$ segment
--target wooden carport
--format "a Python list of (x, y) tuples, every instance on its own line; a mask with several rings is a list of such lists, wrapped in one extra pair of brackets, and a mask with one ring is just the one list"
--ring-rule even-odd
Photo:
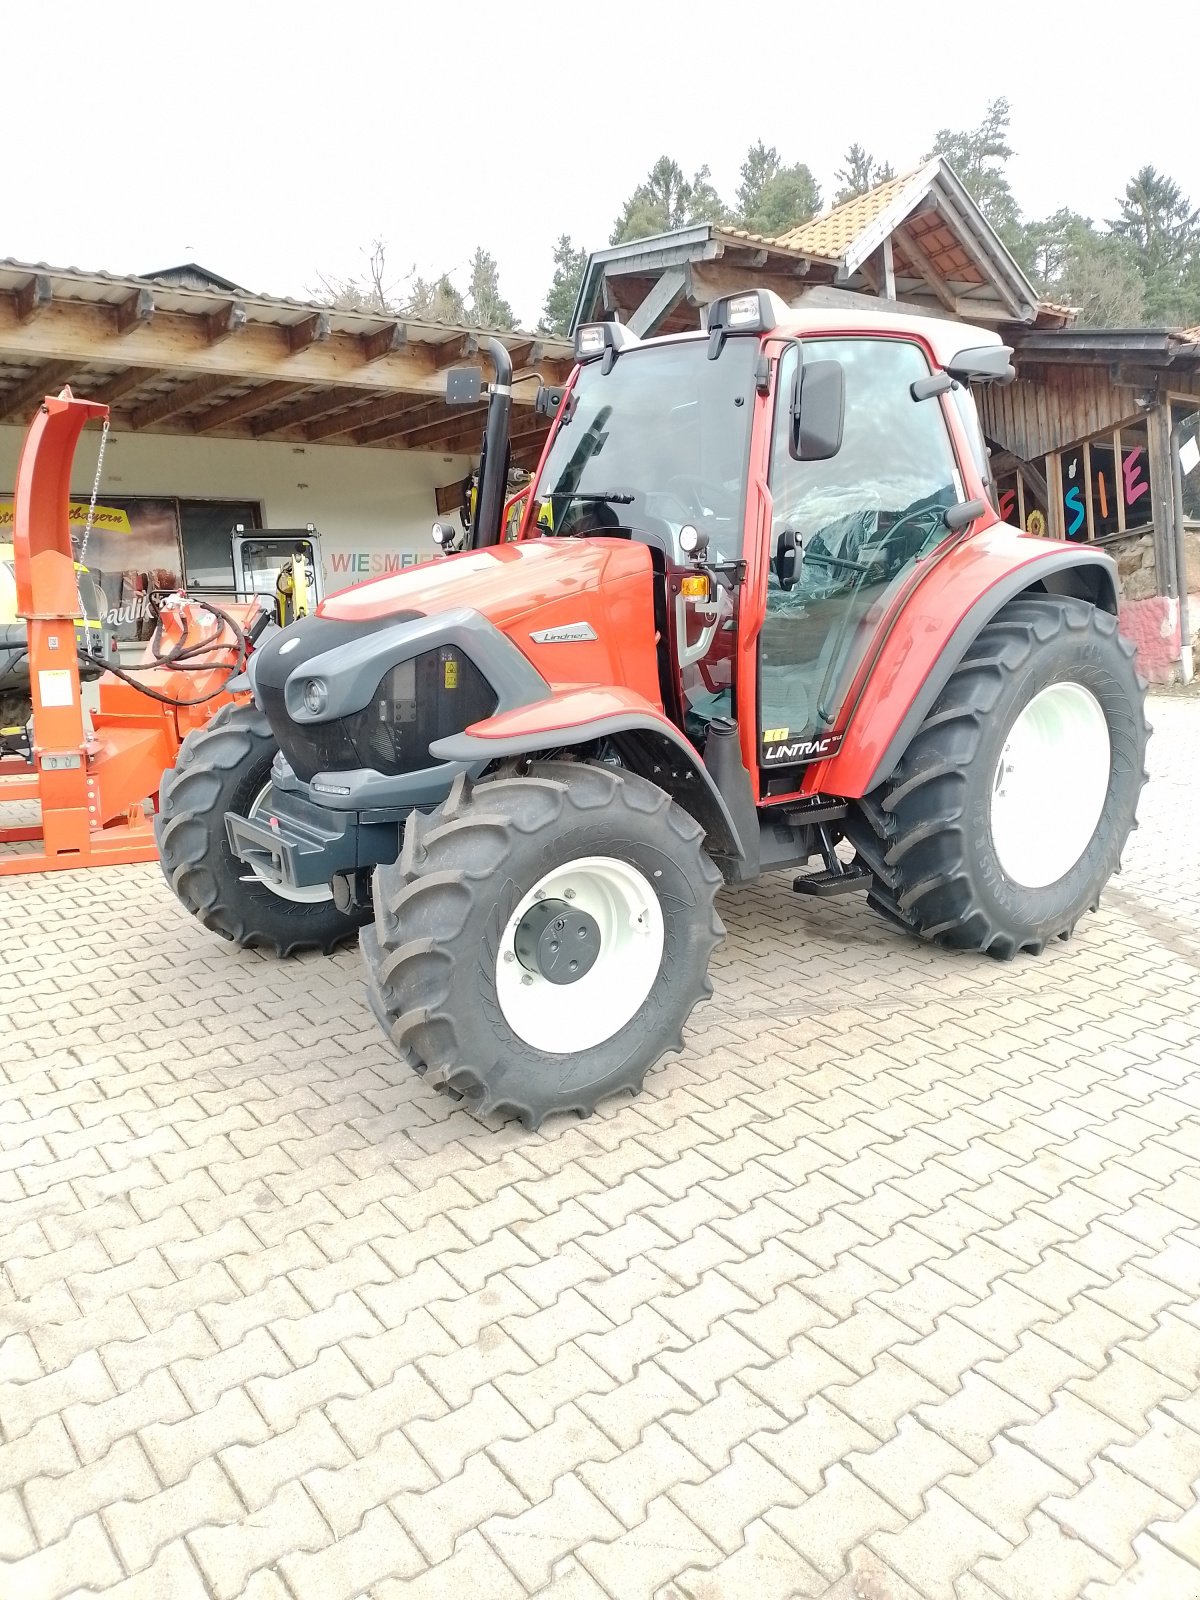
[[(69, 383), (78, 394), (109, 404), (117, 431), (474, 454), (481, 439), (485, 408), (448, 409), (443, 400), (446, 368), (472, 361), (490, 370), (479, 346), (489, 331), (244, 293), (202, 272), (152, 279), (0, 261), (0, 423), (23, 424), (43, 396)], [(570, 345), (550, 335), (508, 331), (491, 334), (508, 348), (514, 368), (513, 464), (529, 466), (536, 460), (547, 431), (548, 421), (533, 411), (538, 382), (561, 383), (570, 367)]]

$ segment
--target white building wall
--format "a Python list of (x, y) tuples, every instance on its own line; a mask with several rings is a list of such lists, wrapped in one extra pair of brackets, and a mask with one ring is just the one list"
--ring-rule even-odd
[[(472, 465), (467, 457), (365, 448), (118, 433), (110, 435), (100, 497), (147, 496), (258, 501), (262, 506), (264, 527), (293, 528), (313, 523), (321, 536), (327, 593), (434, 553), (429, 531), (436, 514), (434, 487), (462, 481)], [(0, 494), (11, 494), (25, 429), (0, 426)], [(96, 457), (90, 429), (79, 446), (72, 485), (73, 499), (88, 499)]]

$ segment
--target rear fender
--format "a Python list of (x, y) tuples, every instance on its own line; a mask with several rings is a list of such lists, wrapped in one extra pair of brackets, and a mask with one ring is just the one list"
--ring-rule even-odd
[(997, 525), (958, 544), (936, 563), (893, 620), (848, 723), (839, 754), (809, 771), (804, 790), (857, 798), (891, 777), (906, 749), (974, 639), (1008, 602), (1023, 594), (1074, 595), (1114, 614), (1118, 611), (1116, 565), (1102, 552), (1084, 547), (1054, 544)]
[(568, 747), (604, 741), (612, 746), (625, 766), (662, 788), (705, 829), (711, 853), (740, 860), (746, 854), (728, 807), (696, 749), (662, 713), (637, 692), (617, 687), (593, 687), (562, 691), (472, 725), (462, 733), (433, 742), (429, 754), (438, 761), (460, 762), (475, 769), (498, 760), (535, 756)]

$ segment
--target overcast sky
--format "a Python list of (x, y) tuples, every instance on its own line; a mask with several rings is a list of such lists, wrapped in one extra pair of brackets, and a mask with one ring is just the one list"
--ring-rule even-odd
[(1141, 14), (1013, 0), (1001, 7), (916, 8), (867, 3), (818, 11), (808, 3), (669, 6), (649, 0), (374, 3), (248, 1), (59, 3), (4, 7), (4, 153), (0, 160), (0, 257), (140, 273), (192, 258), (252, 290), (304, 296), (320, 273), (355, 273), (372, 238), (386, 239), (396, 278), (449, 269), (458, 279), (477, 242), (497, 256), (503, 290), (526, 326), (536, 322), (560, 232), (595, 249), (605, 245), (622, 201), (661, 153), (671, 153), (688, 172), (707, 161), (720, 192), (732, 200), (746, 147), (758, 137), (812, 168), (827, 196), (845, 148), (855, 139), (902, 170), (919, 162), (939, 126), (975, 125), (990, 98), (1004, 93), (1012, 102), (1013, 184), (1026, 215), (1042, 215), (1066, 204), (1102, 220), (1132, 172), (1147, 162), (1171, 173), (1200, 205), (1200, 153), (1193, 94), (1159, 90), (1195, 52), (1195, 0), (1162, 0)]

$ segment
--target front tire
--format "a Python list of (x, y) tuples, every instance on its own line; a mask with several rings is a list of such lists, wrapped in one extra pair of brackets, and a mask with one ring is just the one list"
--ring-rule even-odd
[[(402, 1057), (432, 1085), (466, 1099), (474, 1113), (510, 1112), (531, 1129), (556, 1110), (590, 1113), (601, 1098), (620, 1091), (639, 1092), (648, 1069), (664, 1052), (683, 1048), (682, 1029), (697, 1001), (712, 990), (706, 975), (710, 953), (724, 932), (713, 905), (721, 874), (702, 849), (703, 829), (656, 786), (634, 775), (575, 763), (542, 763), (525, 776), (504, 777), (475, 785), (460, 777), (443, 805), (427, 817), (412, 814), (399, 862), (375, 871), (375, 923), (360, 935), (373, 1011)], [(560, 963), (579, 949), (581, 973), (563, 974)]]
[(1102, 890), (1119, 864), (1146, 776), (1145, 689), (1135, 670), (1133, 646), (1119, 634), (1116, 617), (1076, 598), (1030, 595), (1011, 602), (982, 630), (914, 737), (892, 779), (861, 801), (848, 833), (874, 877), (868, 900), (879, 912), (926, 939), (1008, 960), (1020, 950), (1039, 953), (1050, 939), (1068, 937), (1082, 913), (1097, 908)]
[(353, 937), (366, 915), (348, 916), (339, 911), (325, 890), (289, 890), (255, 874), (232, 853), (225, 827), (226, 812), (251, 816), (269, 793), (272, 763), (278, 747), (266, 717), (251, 703), (225, 705), (204, 728), (191, 732), (183, 742), (175, 767), (163, 776), (155, 825), (160, 862), (168, 883), (185, 908), (207, 928), (239, 946), (261, 948), (281, 957), (312, 949), (327, 953)]

